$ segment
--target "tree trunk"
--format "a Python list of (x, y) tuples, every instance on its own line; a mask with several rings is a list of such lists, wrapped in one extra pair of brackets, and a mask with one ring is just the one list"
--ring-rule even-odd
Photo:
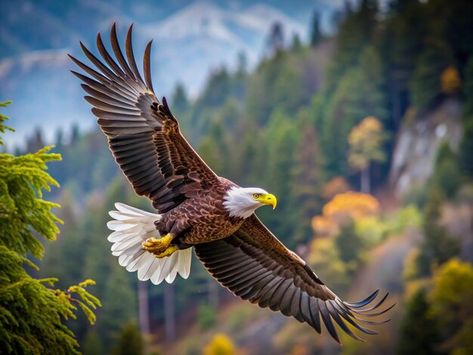
[(142, 334), (150, 334), (149, 310), (148, 296), (147, 289), (147, 284), (144, 282), (138, 281), (138, 291), (139, 313), (139, 322), (140, 330)]
[(370, 193), (370, 165), (368, 164), (366, 168), (361, 171), (361, 191), (364, 193)]
[(176, 333), (175, 327), (174, 296), (174, 285), (171, 284), (166, 286), (164, 289), (164, 300), (165, 322), (165, 335), (166, 341), (174, 341)]

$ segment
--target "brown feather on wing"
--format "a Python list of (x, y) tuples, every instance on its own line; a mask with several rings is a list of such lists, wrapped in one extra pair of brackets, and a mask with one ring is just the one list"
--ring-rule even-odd
[(110, 148), (118, 164), (138, 194), (149, 197), (153, 202), (154, 207), (162, 213), (166, 212), (180, 204), (194, 192), (201, 189), (207, 189), (218, 182), (218, 178), (193, 149), (180, 132), (178, 122), (171, 112), (165, 99), (160, 102), (155, 96), (151, 82), (150, 65), (151, 41), (146, 47), (143, 59), (144, 82), (135, 61), (132, 45), (132, 25), (128, 31), (125, 43), (125, 58), (118, 42), (115, 23), (109, 36), (114, 57), (106, 49), (100, 34), (98, 34), (96, 44), (102, 60), (95, 56), (82, 42), (80, 47), (95, 69), (70, 55), (71, 59), (89, 76), (73, 71), (76, 76), (83, 81), (82, 87), (88, 95), (84, 98), (93, 106), (92, 112), (98, 119), (99, 125), (108, 138)]
[(329, 289), (305, 263), (301, 258), (287, 248), (253, 215), (245, 221), (240, 229), (230, 237), (209, 243), (195, 245), (196, 254), (212, 276), (224, 286), (241, 298), (257, 304), (261, 307), (268, 307), (274, 311), (279, 311), (287, 316), (292, 316), (301, 322), (305, 322), (312, 326), (317, 332), (321, 332), (321, 319), (331, 336), (338, 342), (340, 342), (333, 320), (343, 330), (355, 339), (362, 340), (348, 326), (348, 324), (366, 334), (377, 334), (361, 324), (381, 324), (362, 318), (380, 315), (388, 311), (392, 306), (380, 311), (378, 309), (387, 298), (387, 294), (383, 297), (373, 306), (366, 308), (377, 298), (378, 290), (363, 300), (357, 303), (344, 302)]

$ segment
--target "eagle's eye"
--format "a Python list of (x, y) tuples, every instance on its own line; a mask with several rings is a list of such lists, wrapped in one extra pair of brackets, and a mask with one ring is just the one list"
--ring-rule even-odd
[(254, 199), (257, 199), (261, 197), (263, 195), (260, 193), (254, 193), (253, 196)]

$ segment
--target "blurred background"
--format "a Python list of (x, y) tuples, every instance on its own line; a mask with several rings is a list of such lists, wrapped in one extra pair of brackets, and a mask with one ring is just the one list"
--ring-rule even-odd
[[(57, 242), (47, 244), (38, 276), (58, 276), (60, 288), (90, 277), (98, 282), (93, 291), (102, 301), (95, 326), (89, 326), (84, 317), (69, 322), (86, 354), (388, 354), (473, 353), (473, 89), (473, 4), (469, 0), (303, 1), (195, 1), (191, 0), (37, 1), (1, 1), (0, 6), (0, 101), (14, 101), (3, 111), (17, 132), (4, 135), (7, 151), (23, 154), (52, 143), (64, 159), (50, 164), (49, 171), (62, 185), (47, 196), (63, 205), (56, 213), (65, 221)], [(282, 241), (305, 258), (322, 280), (347, 300), (357, 300), (377, 288), (390, 292), (390, 299), (397, 304), (388, 323), (379, 327), (380, 334), (360, 343), (343, 336), (341, 348), (325, 333), (320, 337), (308, 326), (239, 300), (214, 282), (195, 259), (189, 280), (177, 279), (173, 285), (144, 283), (120, 267), (109, 251), (107, 215), (116, 200), (151, 210), (148, 201), (136, 197), (118, 169), (84, 99), (78, 81), (68, 72), (72, 67), (65, 53), (82, 58), (78, 42), (82, 39), (92, 50), (98, 30), (107, 37), (112, 22), (116, 20), (122, 37), (130, 23), (135, 23), (135, 53), (140, 57), (146, 41), (154, 39), (152, 63), (155, 92), (168, 98), (186, 136), (216, 172), (244, 186), (261, 186), (279, 196), (277, 210), (261, 209), (257, 213)]]

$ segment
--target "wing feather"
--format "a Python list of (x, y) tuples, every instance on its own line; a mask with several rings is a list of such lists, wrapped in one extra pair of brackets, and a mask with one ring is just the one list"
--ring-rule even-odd
[(195, 245), (196, 254), (213, 277), (239, 297), (259, 305), (295, 318), (299, 321), (308, 323), (320, 334), (322, 321), (330, 335), (338, 342), (340, 341), (336, 326), (357, 340), (362, 340), (353, 330), (355, 329), (363, 333), (371, 335), (377, 333), (360, 325), (362, 323), (374, 325), (384, 323), (367, 321), (363, 318), (383, 314), (393, 307), (391, 306), (383, 310), (378, 309), (386, 302), (387, 294), (371, 306), (378, 296), (378, 290), (360, 302), (354, 303), (344, 302), (323, 283), (301, 258), (287, 248), (253, 215), (245, 221), (240, 229), (230, 237), (209, 243)]
[(97, 117), (99, 125), (108, 138), (110, 148), (118, 164), (138, 194), (148, 196), (160, 213), (164, 213), (177, 206), (198, 190), (207, 189), (219, 183), (218, 178), (193, 149), (180, 132), (177, 120), (172, 114), (164, 97), (161, 103), (155, 96), (151, 80), (150, 65), (151, 41), (147, 44), (143, 59), (144, 82), (137, 66), (133, 52), (132, 39), (133, 26), (129, 27), (125, 41), (125, 57), (118, 41), (116, 25), (113, 24), (110, 33), (111, 51), (108, 51), (100, 33), (96, 36), (96, 44), (100, 58), (94, 54), (81, 42), (80, 45), (90, 65), (70, 56), (76, 65), (86, 73), (71, 72), (83, 82), (81, 86), (87, 94), (85, 98), (92, 106), (92, 112)]

